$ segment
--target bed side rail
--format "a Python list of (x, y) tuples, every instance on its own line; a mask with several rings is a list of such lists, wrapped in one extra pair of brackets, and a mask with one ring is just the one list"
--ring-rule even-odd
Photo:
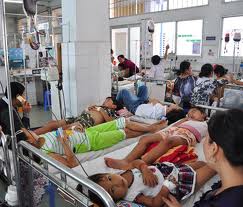
[(6, 173), (6, 177), (9, 183), (12, 183), (12, 179), (11, 168), (10, 156), (8, 146), (9, 139), (8, 138), (10, 137), (6, 136), (2, 131), (0, 134), (0, 143), (2, 144), (3, 154), (3, 160), (1, 160), (1, 165), (2, 165), (1, 167), (3, 171), (3, 174), (5, 170)]
[[(91, 191), (97, 195), (103, 202), (106, 207), (116, 207), (116, 205), (108, 193), (102, 188), (98, 185), (88, 179), (62, 164), (44, 153), (40, 150), (37, 149), (25, 141), (22, 141), (18, 144), (19, 148), (19, 158), (28, 164), (33, 168), (48, 178), (52, 182), (56, 184), (60, 188), (67, 193), (80, 203), (85, 206), (89, 206), (92, 204), (90, 200), (86, 195), (79, 192), (75, 189), (68, 185), (67, 180), (67, 176), (73, 180), (82, 185), (85, 190)], [(52, 166), (60, 172), (62, 178), (58, 178), (55, 174), (48, 172), (48, 166)], [(40, 158), (43, 164), (41, 165), (34, 161), (33, 156)], [(24, 155), (23, 150), (28, 150), (28, 157)]]
[[(224, 111), (229, 110), (227, 108), (217, 107), (210, 106), (204, 105), (196, 105), (196, 107), (198, 107), (211, 110), (220, 111)], [(160, 102), (165, 105), (169, 106), (173, 103), (168, 102)]]

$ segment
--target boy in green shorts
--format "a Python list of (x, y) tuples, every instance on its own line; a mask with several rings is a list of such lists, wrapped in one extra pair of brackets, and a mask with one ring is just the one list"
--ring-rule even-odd
[[(132, 138), (143, 134), (147, 132), (155, 132), (161, 129), (166, 126), (166, 122), (160, 122), (156, 124), (150, 125), (150, 126), (128, 121), (123, 117), (119, 118), (119, 119), (92, 127), (88, 128), (84, 130), (80, 125), (74, 126), (64, 131), (68, 138), (68, 145), (71, 150), (75, 153), (82, 153), (90, 151), (95, 151), (103, 149), (110, 147), (127, 138)], [(59, 134), (58, 131), (52, 131), (39, 136), (33, 132), (25, 129), (22, 129), (26, 136), (28, 142), (47, 153), (55, 153), (60, 155), (64, 155), (64, 149), (62, 144), (58, 139)]]

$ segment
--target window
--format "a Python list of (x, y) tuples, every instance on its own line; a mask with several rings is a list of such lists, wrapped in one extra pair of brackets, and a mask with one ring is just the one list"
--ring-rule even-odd
[(118, 17), (135, 15), (153, 12), (157, 12), (160, 11), (177, 9), (191, 7), (201, 6), (206, 5), (208, 4), (208, 0), (110, 0), (109, 3), (110, 14), (110, 18), (114, 18)]
[(153, 55), (158, 55), (162, 57), (164, 56), (165, 48), (168, 43), (170, 46), (169, 53), (174, 53), (175, 51), (175, 44), (176, 26), (176, 22), (168, 22), (166, 23), (159, 23), (155, 24), (155, 31), (153, 35)]
[(160, 11), (167, 10), (167, 0), (152, 0), (148, 1), (145, 1), (145, 13), (153, 12), (157, 12)]
[(243, 0), (225, 0), (225, 2), (234, 2), (239, 1), (243, 1)]
[(191, 7), (202, 6), (202, 5), (206, 5), (208, 4), (208, 0), (169, 0), (169, 10), (176, 9)]
[(197, 56), (199, 56), (201, 55), (202, 43), (202, 35), (203, 21), (201, 20), (193, 20), (191, 21), (182, 21), (177, 23), (177, 55)]
[(112, 48), (114, 52), (114, 57), (117, 58), (117, 56), (122, 54), (127, 58), (133, 61), (138, 67), (140, 64), (140, 47), (141, 43), (140, 36), (140, 26), (129, 26), (125, 28), (112, 29)]
[(118, 29), (112, 29), (112, 48), (114, 51), (114, 57), (118, 57), (116, 56), (123, 54), (126, 58), (128, 54), (128, 28), (120, 28)]
[[(242, 25), (243, 20), (243, 16), (238, 16), (240, 17), (236, 17), (224, 18), (223, 21), (223, 30), (221, 48), (221, 56), (233, 56), (234, 54), (234, 48), (235, 50), (235, 55), (238, 56), (243, 56), (243, 41), (241, 38), (241, 41), (239, 42), (235, 42), (234, 39), (235, 33), (241, 34), (241, 36), (243, 39), (243, 23)], [(229, 37), (227, 41), (226, 35), (227, 36)]]

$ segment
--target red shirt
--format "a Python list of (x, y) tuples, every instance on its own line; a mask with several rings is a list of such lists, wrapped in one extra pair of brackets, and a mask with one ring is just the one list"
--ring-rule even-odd
[[(122, 68), (120, 69), (122, 70), (129, 69), (129, 76), (127, 77), (130, 77), (136, 73), (137, 73), (139, 72), (139, 68), (131, 61), (127, 59), (126, 58), (124, 62), (119, 64), (118, 67)], [(135, 71), (136, 68), (136, 72)]]

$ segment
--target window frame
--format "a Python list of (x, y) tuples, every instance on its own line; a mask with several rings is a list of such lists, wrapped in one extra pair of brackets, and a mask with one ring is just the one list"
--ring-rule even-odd
[[(185, 20), (177, 21), (176, 24), (176, 55), (180, 57), (184, 57), (195, 58), (202, 58), (203, 48), (203, 43), (205, 35), (204, 32), (205, 23), (204, 18), (199, 18), (201, 19), (195, 19)], [(178, 22), (191, 21), (195, 21), (197, 20), (202, 20), (202, 33), (201, 37), (202, 39), (201, 50), (200, 55), (178, 55), (177, 52), (177, 42), (178, 26)]]
[[(202, 58), (203, 54), (202, 55), (203, 51), (203, 43), (205, 35), (204, 30), (205, 25), (205, 21), (204, 18), (199, 18), (201, 19), (195, 18), (197, 19), (191, 19), (176, 21), (171, 21), (159, 22), (155, 22), (155, 24), (162, 24), (164, 23), (175, 22), (175, 44), (174, 42), (175, 46), (175, 52), (176, 56), (180, 57), (197, 58)], [(200, 55), (178, 55), (177, 52), (178, 51), (177, 48), (177, 44), (178, 28), (178, 22), (190, 21), (194, 21), (197, 20), (201, 20), (202, 22), (202, 38), (201, 36), (202, 40), (201, 49)]]
[[(179, 8), (175, 9), (169, 9), (169, 1), (171, 0), (166, 0), (168, 1), (167, 4), (167, 8), (165, 10), (152, 12), (145, 12), (138, 14), (123, 16), (111, 17), (110, 12), (111, 14), (110, 8), (111, 10), (110, 4), (110, 0), (109, 1), (108, 5), (109, 15), (109, 19), (114, 19), (124, 17), (136, 16), (149, 14), (152, 13), (157, 14), (155, 13), (165, 12), (177, 10), (192, 9), (192, 8), (205, 7), (210, 5), (210, 0), (208, 0), (208, 3), (206, 4), (194, 6), (188, 7)], [(233, 3), (231, 2), (224, 2), (227, 3)], [(223, 1), (225, 0), (221, 0)]]

